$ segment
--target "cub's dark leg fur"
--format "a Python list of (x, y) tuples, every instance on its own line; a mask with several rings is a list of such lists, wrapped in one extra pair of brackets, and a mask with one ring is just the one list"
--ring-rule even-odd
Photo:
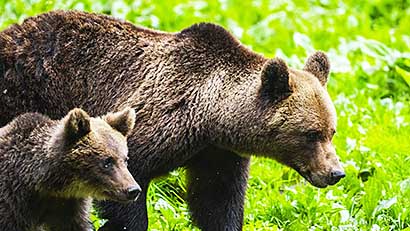
[[(87, 199), (71, 199), (49, 198), (45, 198), (43, 202), (43, 206), (48, 206), (45, 208), (41, 208), (46, 211), (46, 215), (44, 223), (50, 230), (69, 231), (86, 231), (91, 230), (92, 224), (89, 218), (89, 210), (91, 203), (91, 201)], [(35, 211), (35, 207), (31, 210)]]
[(148, 229), (148, 220), (146, 204), (146, 193), (150, 182), (136, 179), (140, 186), (142, 191), (136, 202), (124, 204), (108, 201), (99, 201), (95, 203), (98, 208), (99, 213), (100, 217), (106, 219), (110, 219), (98, 231), (122, 231), (126, 230), (137, 231), (144, 231)]
[(18, 221), (14, 219), (14, 217), (9, 216), (5, 216), (1, 218), (0, 219), (0, 230), (15, 231), (28, 230), (29, 228), (28, 226), (22, 225)]
[[(30, 216), (25, 216), (31, 211), (27, 208), (28, 202), (24, 198), (26, 191), (22, 189), (18, 192), (14, 192), (10, 190), (10, 186), (6, 184), (0, 184), (0, 230), (15, 231), (29, 230), (34, 222), (33, 221)], [(17, 204), (17, 202), (20, 198), (20, 204)], [(5, 175), (0, 175), (0, 177), (5, 177)]]
[(65, 219), (60, 222), (55, 224), (56, 225), (50, 225), (50, 230), (67, 231), (91, 231), (92, 229), (91, 222), (88, 222), (88, 220), (85, 224), (83, 221), (79, 221), (74, 219)]
[(212, 147), (203, 151), (190, 161), (188, 168), (188, 202), (192, 215), (193, 221), (204, 231), (233, 231), (242, 230), (243, 216), (243, 207), (248, 175), (249, 158), (243, 158), (232, 152)]

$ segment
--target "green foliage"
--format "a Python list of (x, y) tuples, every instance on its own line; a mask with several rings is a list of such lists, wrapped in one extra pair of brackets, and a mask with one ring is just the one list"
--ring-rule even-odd
[[(0, 30), (14, 22), (21, 22), (24, 18), (54, 9), (75, 9), (110, 14), (147, 27), (169, 31), (177, 31), (196, 22), (209, 21), (223, 25), (235, 34), (244, 44), (269, 57), (279, 56), (287, 60), (294, 67), (301, 67), (307, 55), (316, 49), (326, 51), (331, 59), (332, 67), (331, 79), (328, 87), (338, 112), (338, 130), (334, 141), (348, 176), (335, 186), (324, 189), (317, 189), (309, 185), (294, 171), (271, 160), (253, 158), (245, 208), (244, 230), (410, 230), (410, 128), (410, 62), (408, 25), (410, 25), (410, 0), (384, 0), (368, 1), (346, 0), (342, 1), (330, 0), (289, 1), (267, 0), (244, 1), (224, 0), (217, 1), (185, 0), (170, 1), (96, 0), (0, 0)], [(149, 230), (195, 230), (189, 219), (188, 209), (184, 201), (186, 186), (184, 182), (184, 170), (172, 172), (167, 178), (157, 180), (150, 186), (148, 194)], [(92, 215), (96, 228), (104, 222)]]

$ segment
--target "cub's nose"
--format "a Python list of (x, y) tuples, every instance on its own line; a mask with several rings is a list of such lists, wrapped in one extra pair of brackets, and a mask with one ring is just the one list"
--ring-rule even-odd
[(332, 171), (331, 174), (331, 184), (335, 184), (340, 181), (340, 179), (344, 178), (345, 177), (345, 173), (342, 171)]
[(134, 185), (136, 186), (133, 186), (127, 189), (127, 199), (133, 201), (135, 201), (139, 196), (142, 190), (141, 189), (139, 185)]

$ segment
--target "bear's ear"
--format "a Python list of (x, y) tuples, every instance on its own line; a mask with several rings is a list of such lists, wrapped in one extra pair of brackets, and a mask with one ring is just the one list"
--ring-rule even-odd
[(127, 136), (132, 129), (134, 128), (135, 122), (135, 116), (136, 118), (135, 110), (129, 107), (128, 107), (123, 110), (119, 112), (113, 113), (109, 113), (102, 118), (112, 127), (121, 133), (125, 136)]
[(328, 58), (326, 54), (320, 51), (317, 51), (308, 58), (305, 65), (303, 69), (304, 70), (311, 73), (319, 79), (320, 83), (324, 86), (326, 85), (328, 78), (328, 77), (330, 70), (330, 63)]
[(64, 122), (64, 137), (69, 143), (77, 140), (88, 134), (91, 130), (90, 121), (90, 117), (86, 112), (81, 109), (77, 108), (71, 110), (63, 120)]
[(262, 84), (261, 87), (260, 92), (262, 96), (266, 96), (270, 99), (275, 101), (283, 99), (288, 97), (292, 93), (292, 89), (289, 80), (289, 72), (288, 68), (286, 64), (282, 59), (278, 58), (273, 59), (269, 60), (264, 64), (263, 69), (261, 75), (261, 80)]

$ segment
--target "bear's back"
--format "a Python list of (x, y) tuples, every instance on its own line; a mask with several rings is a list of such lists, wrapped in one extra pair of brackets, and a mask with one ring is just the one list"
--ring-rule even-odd
[(26, 113), (18, 116), (5, 126), (0, 128), (0, 152), (8, 146), (13, 145), (18, 147), (19, 143), (29, 138), (33, 131), (37, 128), (51, 122), (51, 121), (48, 117), (38, 113)]

